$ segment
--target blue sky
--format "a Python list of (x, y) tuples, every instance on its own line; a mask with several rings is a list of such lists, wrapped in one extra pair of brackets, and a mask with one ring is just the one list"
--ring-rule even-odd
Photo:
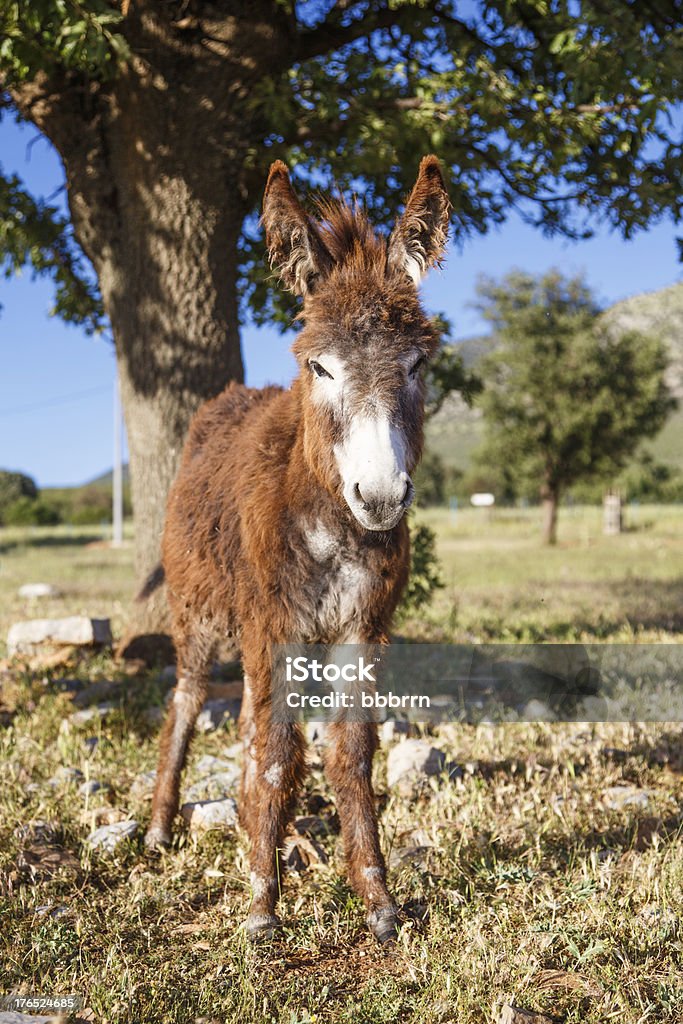
[[(28, 270), (20, 277), (0, 281), (0, 468), (20, 469), (34, 477), (40, 486), (79, 484), (100, 474), (112, 465), (114, 356), (110, 343), (86, 335), (48, 316), (53, 291), (48, 281), (32, 281)], [(683, 272), (677, 258), (674, 226), (665, 221), (627, 243), (618, 235), (599, 228), (593, 240), (576, 243), (544, 238), (512, 215), (503, 227), (467, 242), (461, 250), (452, 250), (442, 272), (432, 274), (423, 285), (423, 299), (428, 310), (444, 312), (454, 324), (456, 336), (466, 337), (484, 329), (478, 314), (470, 307), (479, 273), (499, 277), (515, 266), (537, 274), (555, 265), (567, 274), (583, 270), (603, 304), (681, 281)], [(51, 196), (64, 182), (62, 167), (52, 147), (31, 126), (19, 126), (6, 116), (0, 123), (0, 164), (5, 173), (17, 172), (36, 195)], [(291, 339), (273, 330), (248, 327), (242, 337), (248, 384), (288, 383), (294, 372), (294, 360), (288, 350)]]

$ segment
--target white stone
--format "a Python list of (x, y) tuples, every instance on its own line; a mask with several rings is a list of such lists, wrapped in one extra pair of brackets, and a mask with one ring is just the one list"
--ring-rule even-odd
[(604, 791), (603, 796), (604, 801), (608, 808), (615, 810), (620, 810), (626, 807), (635, 807), (643, 809), (647, 809), (655, 795), (654, 791), (627, 785), (619, 785), (608, 788)]
[(522, 711), (521, 716), (525, 721), (531, 722), (540, 721), (538, 722), (551, 721), (556, 719), (555, 715), (545, 702), (539, 700), (534, 698), (527, 702)]
[(85, 616), (74, 616), (61, 619), (40, 619), (23, 621), (13, 624), (9, 630), (7, 640), (8, 653), (10, 657), (19, 653), (32, 653), (34, 648), (43, 644), (86, 646), (95, 645), (110, 645), (112, 641), (110, 619), (92, 619)]
[(138, 822), (133, 820), (126, 820), (107, 825), (100, 826), (88, 836), (86, 842), (95, 849), (99, 849), (105, 852), (113, 852), (123, 842), (134, 837), (138, 829)]
[(236, 802), (230, 798), (219, 800), (201, 801), (184, 803), (181, 809), (181, 814), (192, 832), (199, 832), (217, 829), (222, 829), (236, 825), (238, 819)]
[(188, 788), (185, 798), (188, 803), (210, 800), (222, 800), (235, 790), (239, 782), (241, 772), (235, 764), (228, 766), (228, 770), (206, 776)]
[(79, 794), (86, 796), (92, 795), (102, 790), (105, 790), (109, 788), (106, 784), (95, 779), (91, 779), (82, 783), (78, 789)]
[(210, 775), (221, 772), (234, 770), (235, 766), (233, 762), (208, 754), (202, 756), (196, 764), (195, 768), (198, 773), (202, 775)]
[(406, 739), (391, 749), (388, 756), (387, 767), (387, 781), (390, 789), (397, 787), (402, 793), (408, 793), (415, 789), (427, 777), (437, 775), (445, 768), (445, 756), (443, 752), (433, 747), (427, 740), (415, 739)]
[(396, 720), (391, 719), (381, 723), (380, 730), (379, 729), (381, 742), (387, 744), (394, 740), (402, 738), (410, 734), (410, 723), (405, 720), (400, 719)]
[(103, 702), (91, 707), (85, 708), (73, 713), (68, 720), (72, 725), (78, 726), (98, 720), (104, 719), (116, 706), (110, 702)]
[(130, 788), (130, 796), (134, 799), (147, 799), (151, 797), (154, 789), (157, 774), (156, 770), (152, 770), (139, 774), (133, 781)]
[(38, 582), (36, 583), (28, 583), (21, 586), (18, 591), (18, 596), (25, 599), (46, 598), (54, 598), (60, 596), (60, 591), (51, 584), (47, 583)]

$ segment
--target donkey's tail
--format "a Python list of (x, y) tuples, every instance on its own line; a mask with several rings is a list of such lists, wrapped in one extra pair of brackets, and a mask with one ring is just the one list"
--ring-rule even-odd
[(135, 600), (138, 602), (142, 602), (148, 599), (163, 583), (165, 579), (165, 571), (163, 566), (160, 562), (150, 573), (144, 583)]

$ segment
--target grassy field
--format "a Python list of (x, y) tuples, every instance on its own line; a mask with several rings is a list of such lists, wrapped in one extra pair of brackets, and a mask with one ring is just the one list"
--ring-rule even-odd
[[(312, 771), (298, 811), (321, 819), (309, 864), (287, 874), (281, 910), (286, 926), (281, 941), (250, 948), (241, 927), (249, 902), (246, 841), (239, 830), (195, 836), (180, 823), (172, 850), (159, 859), (143, 853), (141, 838), (149, 813), (149, 794), (140, 777), (155, 766), (159, 708), (167, 688), (156, 671), (128, 674), (103, 654), (39, 672), (6, 665), (0, 676), (0, 758), (5, 778), (0, 797), (0, 993), (78, 994), (92, 1019), (101, 1022), (207, 1022), (495, 1024), (505, 1003), (565, 1024), (677, 1022), (683, 1005), (683, 814), (683, 729), (672, 725), (605, 724), (441, 725), (425, 736), (463, 769), (452, 776), (434, 777), (421, 792), (386, 791), (386, 757), (395, 740), (383, 745), (376, 762), (376, 786), (390, 882), (405, 921), (395, 950), (380, 950), (365, 930), (362, 908), (344, 881), (334, 809), (317, 748), (311, 750)], [(683, 637), (683, 508), (640, 508), (627, 533), (604, 539), (597, 509), (562, 510), (558, 548), (544, 551), (538, 544), (538, 512), (463, 512), (420, 513), (436, 530), (445, 584), (426, 613), (400, 623), (400, 633), (413, 639), (682, 641)], [(115, 551), (98, 543), (98, 530), (0, 531), (0, 636), (18, 618), (78, 613), (109, 617), (120, 634), (132, 588), (131, 546)], [(201, 780), (200, 757), (236, 758), (234, 721), (195, 738), (184, 786)], [(141, 823), (136, 837), (110, 855), (92, 851), (85, 840), (95, 823), (131, 818)], [(30, 579), (55, 583), (64, 596), (43, 602), (20, 601), (16, 588)], [(104, 699), (111, 705), (104, 717), (73, 721), (74, 710)], [(83, 780), (99, 780), (104, 788), (86, 797), (78, 790)]]

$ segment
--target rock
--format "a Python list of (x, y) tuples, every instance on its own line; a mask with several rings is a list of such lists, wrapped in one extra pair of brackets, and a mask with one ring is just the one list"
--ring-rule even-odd
[(44, 644), (79, 646), (111, 645), (112, 641), (110, 619), (91, 619), (82, 615), (61, 619), (42, 619), (19, 622), (11, 626), (7, 638), (8, 656), (23, 653), (34, 653), (34, 648)]
[(387, 768), (387, 782), (390, 789), (396, 788), (404, 795), (412, 795), (428, 777), (437, 775), (445, 768), (445, 756), (443, 752), (431, 746), (427, 740), (407, 739), (390, 749), (388, 757)]
[(110, 702), (103, 702), (94, 706), (84, 708), (70, 715), (67, 721), (74, 726), (79, 726), (99, 720), (103, 720), (111, 711), (115, 709), (115, 705)]
[(537, 1012), (521, 1009), (512, 1005), (506, 1004), (501, 1009), (497, 1022), (497, 1024), (553, 1024), (552, 1018)]
[(86, 796), (92, 795), (103, 790), (108, 790), (110, 786), (95, 779), (91, 779), (82, 783), (79, 787), (78, 791), (81, 795)]
[(613, 810), (621, 810), (627, 807), (633, 807), (647, 809), (656, 794), (653, 790), (641, 789), (635, 786), (623, 785), (618, 785), (606, 789), (603, 794), (603, 799), (607, 807)]
[(218, 772), (203, 778), (188, 788), (185, 797), (187, 803), (199, 802), (209, 800), (222, 800), (231, 794), (239, 784), (240, 774), (239, 768), (234, 764), (228, 766), (229, 770)]
[(227, 719), (231, 717), (237, 719), (239, 712), (239, 701), (228, 699), (206, 701), (197, 719), (196, 726), (197, 731), (203, 733), (214, 731), (222, 726)]
[(161, 725), (165, 717), (165, 711), (163, 707), (156, 705), (146, 709), (143, 713), (143, 718), (147, 725), (154, 727)]
[(101, 850), (110, 853), (114, 852), (121, 843), (134, 837), (139, 827), (138, 822), (133, 820), (125, 820), (114, 823), (100, 826), (87, 837), (86, 841), (92, 848)]
[(108, 680), (99, 680), (90, 684), (76, 694), (73, 699), (73, 705), (79, 708), (83, 708), (103, 702), (120, 690), (121, 686), (120, 682)]
[(54, 787), (71, 783), (75, 784), (83, 779), (83, 773), (78, 769), (64, 766), (60, 766), (52, 777), (47, 780), (47, 784)]
[(18, 597), (28, 599), (55, 598), (60, 596), (60, 591), (51, 584), (38, 582), (36, 583), (27, 583), (21, 586), (18, 591)]
[(184, 803), (180, 810), (181, 814), (191, 831), (199, 832), (217, 829), (222, 829), (236, 825), (238, 819), (236, 802), (230, 798), (225, 799), (192, 802)]
[(540, 721), (542, 722), (555, 720), (556, 716), (546, 703), (537, 699), (530, 699), (522, 708), (520, 712), (521, 718), (528, 722)]
[(203, 755), (196, 764), (195, 768), (198, 773), (202, 775), (209, 775), (226, 771), (233, 771), (235, 768), (234, 762), (211, 755)]
[(148, 799), (152, 796), (156, 780), (157, 773), (155, 769), (140, 774), (134, 779), (131, 785), (129, 793), (130, 797), (137, 800)]
[(397, 720), (387, 720), (382, 723), (379, 730), (380, 738), (381, 742), (387, 744), (395, 740), (408, 736), (411, 730), (411, 724), (404, 720), (401, 719)]

